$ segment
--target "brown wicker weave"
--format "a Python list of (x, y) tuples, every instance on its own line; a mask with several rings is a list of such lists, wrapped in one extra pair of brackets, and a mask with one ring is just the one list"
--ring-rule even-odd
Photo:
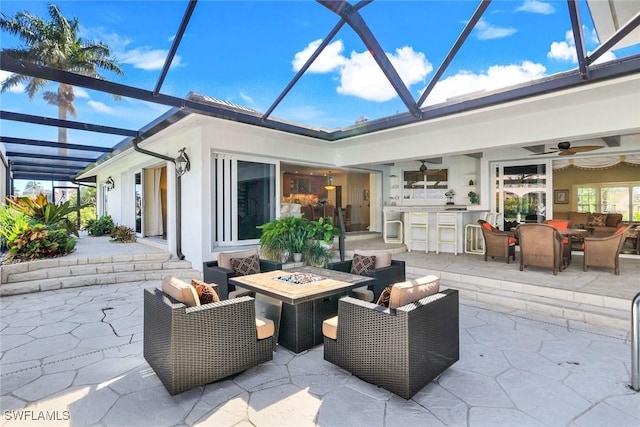
[(324, 337), (324, 359), (345, 369), (364, 380), (384, 388), (407, 400), (459, 359), (459, 311), (457, 290), (445, 290), (394, 310), (349, 297), (342, 298), (339, 302), (337, 340)]
[(273, 337), (261, 340), (257, 339), (255, 316), (255, 306), (253, 298), (244, 297), (188, 308), (156, 288), (149, 288), (144, 290), (144, 357), (156, 373), (168, 391), (172, 395), (225, 378), (272, 359)]

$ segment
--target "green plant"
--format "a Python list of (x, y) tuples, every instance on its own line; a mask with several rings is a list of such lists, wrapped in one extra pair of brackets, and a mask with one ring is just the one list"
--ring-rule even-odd
[(307, 232), (305, 228), (298, 228), (290, 231), (287, 236), (288, 249), (289, 249), (291, 253), (303, 253), (307, 244), (308, 239)]
[(135, 231), (129, 227), (122, 225), (118, 225), (113, 228), (110, 236), (112, 241), (124, 243), (135, 242), (136, 238)]
[(34, 223), (39, 223), (56, 228), (61, 227), (65, 229), (68, 234), (73, 234), (78, 237), (79, 235), (75, 223), (68, 218), (69, 214), (76, 211), (85, 206), (71, 206), (70, 202), (68, 201), (58, 205), (49, 203), (47, 197), (41, 193), (34, 197), (22, 197), (6, 198), (9, 206), (33, 220)]
[(333, 254), (331, 249), (328, 248), (318, 241), (311, 241), (306, 247), (303, 253), (304, 260), (304, 264), (316, 267), (325, 268), (327, 265)]
[(326, 218), (320, 217), (317, 221), (308, 221), (307, 232), (311, 239), (319, 240), (323, 241), (327, 243), (333, 243), (334, 237), (340, 234), (339, 228), (334, 226), (332, 218)]
[(474, 191), (470, 191), (468, 194), (469, 199), (472, 204), (477, 204), (479, 201), (478, 195)]
[(19, 212), (7, 206), (0, 208), (0, 248), (3, 249), (8, 248), (7, 244), (12, 241), (25, 231), (28, 229), (28, 220), (26, 216)]
[(29, 225), (26, 230), (14, 239), (8, 244), (9, 250), (8, 258), (10, 261), (17, 260), (32, 260), (41, 258), (54, 256), (57, 252), (58, 244), (49, 240), (48, 237), (49, 233), (45, 226), (40, 223), (35, 225)]
[(308, 220), (291, 216), (286, 217), (273, 220), (257, 227), (261, 231), (260, 244), (262, 256), (267, 259), (277, 261), (281, 261), (282, 257), (285, 252), (293, 252), (292, 247), (293, 234), (297, 234), (301, 229), (305, 236), (303, 242), (309, 238), (308, 230)]
[(89, 219), (85, 228), (90, 235), (95, 236), (99, 236), (108, 235), (112, 232), (114, 227), (114, 223), (110, 215), (106, 215), (96, 219)]

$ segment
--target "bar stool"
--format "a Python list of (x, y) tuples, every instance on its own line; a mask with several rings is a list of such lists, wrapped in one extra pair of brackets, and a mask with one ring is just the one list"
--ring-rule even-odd
[[(436, 253), (439, 254), (440, 244), (453, 244), (454, 248), (454, 254), (457, 255), (457, 239), (458, 235), (457, 224), (457, 214), (453, 213), (443, 212), (437, 212), (436, 235), (437, 239), (436, 246)], [(440, 233), (444, 230), (445, 231), (450, 231), (454, 234), (452, 240), (443, 240)]]
[(493, 225), (494, 225), (494, 220), (495, 220), (494, 216), (495, 214), (491, 212), (485, 212), (483, 220)]
[(500, 229), (500, 230), (504, 230), (504, 213), (500, 212), (499, 212), (495, 214), (494, 223), (493, 222), (494, 227)]
[(485, 250), (484, 244), (484, 240), (480, 226), (477, 224), (467, 224), (465, 227), (465, 247), (464, 249), (465, 253), (484, 254)]
[[(387, 219), (387, 210), (383, 208), (383, 237), (384, 243), (403, 243), (403, 222), (399, 219)], [(387, 231), (387, 227), (391, 224), (397, 224), (398, 230), (397, 237), (393, 238), (388, 236)]]
[[(408, 229), (408, 245), (407, 243), (408, 252), (411, 252), (412, 248), (412, 243), (415, 242), (423, 243), (425, 246), (425, 253), (429, 253), (428, 228), (428, 213), (424, 212), (409, 212)], [(416, 238), (415, 235), (414, 230), (424, 230), (424, 238)]]

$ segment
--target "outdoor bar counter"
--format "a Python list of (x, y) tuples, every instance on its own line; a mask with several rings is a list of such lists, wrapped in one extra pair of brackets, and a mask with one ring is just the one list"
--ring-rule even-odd
[[(424, 229), (418, 228), (410, 229), (409, 212), (415, 212), (427, 213), (428, 221), (428, 239), (429, 251), (436, 252), (437, 238), (437, 213), (444, 213), (454, 214), (457, 228), (457, 253), (464, 253), (465, 237), (465, 226), (469, 224), (477, 225), (477, 220), (483, 218), (486, 210), (468, 210), (467, 206), (463, 205), (415, 206), (384, 206), (387, 220), (400, 219), (403, 223), (403, 241), (409, 248), (409, 237), (413, 236), (414, 241), (411, 246), (411, 250), (418, 251), (425, 251), (425, 244), (418, 241), (424, 242)], [(444, 229), (440, 232), (443, 240), (453, 241), (453, 230), (449, 229)], [(439, 250), (444, 253), (454, 253), (454, 245), (450, 243), (446, 244), (442, 243)], [(395, 235), (397, 232), (396, 225), (389, 224), (388, 233)]]

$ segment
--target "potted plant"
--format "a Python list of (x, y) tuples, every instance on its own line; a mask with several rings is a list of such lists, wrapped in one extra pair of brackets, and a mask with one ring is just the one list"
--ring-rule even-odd
[(288, 247), (290, 251), (293, 255), (294, 262), (300, 262), (302, 259), (302, 255), (304, 251), (307, 244), (307, 232), (305, 228), (299, 228), (290, 231), (287, 236), (288, 242)]
[(328, 218), (321, 217), (315, 221), (309, 221), (307, 229), (308, 231), (309, 238), (322, 242), (324, 242), (325, 246), (329, 247), (333, 246), (334, 237), (340, 235), (340, 230), (333, 225), (333, 218)]
[(469, 199), (472, 204), (477, 204), (479, 203), (479, 199), (478, 195), (474, 191), (470, 191), (468, 194)]
[(285, 262), (290, 254), (293, 253), (292, 234), (304, 234), (303, 241), (304, 243), (308, 237), (308, 220), (291, 216), (277, 219), (256, 227), (262, 231), (260, 239), (260, 245), (262, 256), (266, 259), (274, 261)]
[(454, 204), (453, 200), (455, 195), (456, 194), (454, 189), (449, 189), (445, 194), (447, 200), (446, 204), (448, 205), (452, 205)]
[(333, 254), (332, 249), (328, 249), (321, 241), (316, 240), (310, 242), (306, 247), (304, 253), (304, 263), (313, 267), (326, 268), (327, 265)]

